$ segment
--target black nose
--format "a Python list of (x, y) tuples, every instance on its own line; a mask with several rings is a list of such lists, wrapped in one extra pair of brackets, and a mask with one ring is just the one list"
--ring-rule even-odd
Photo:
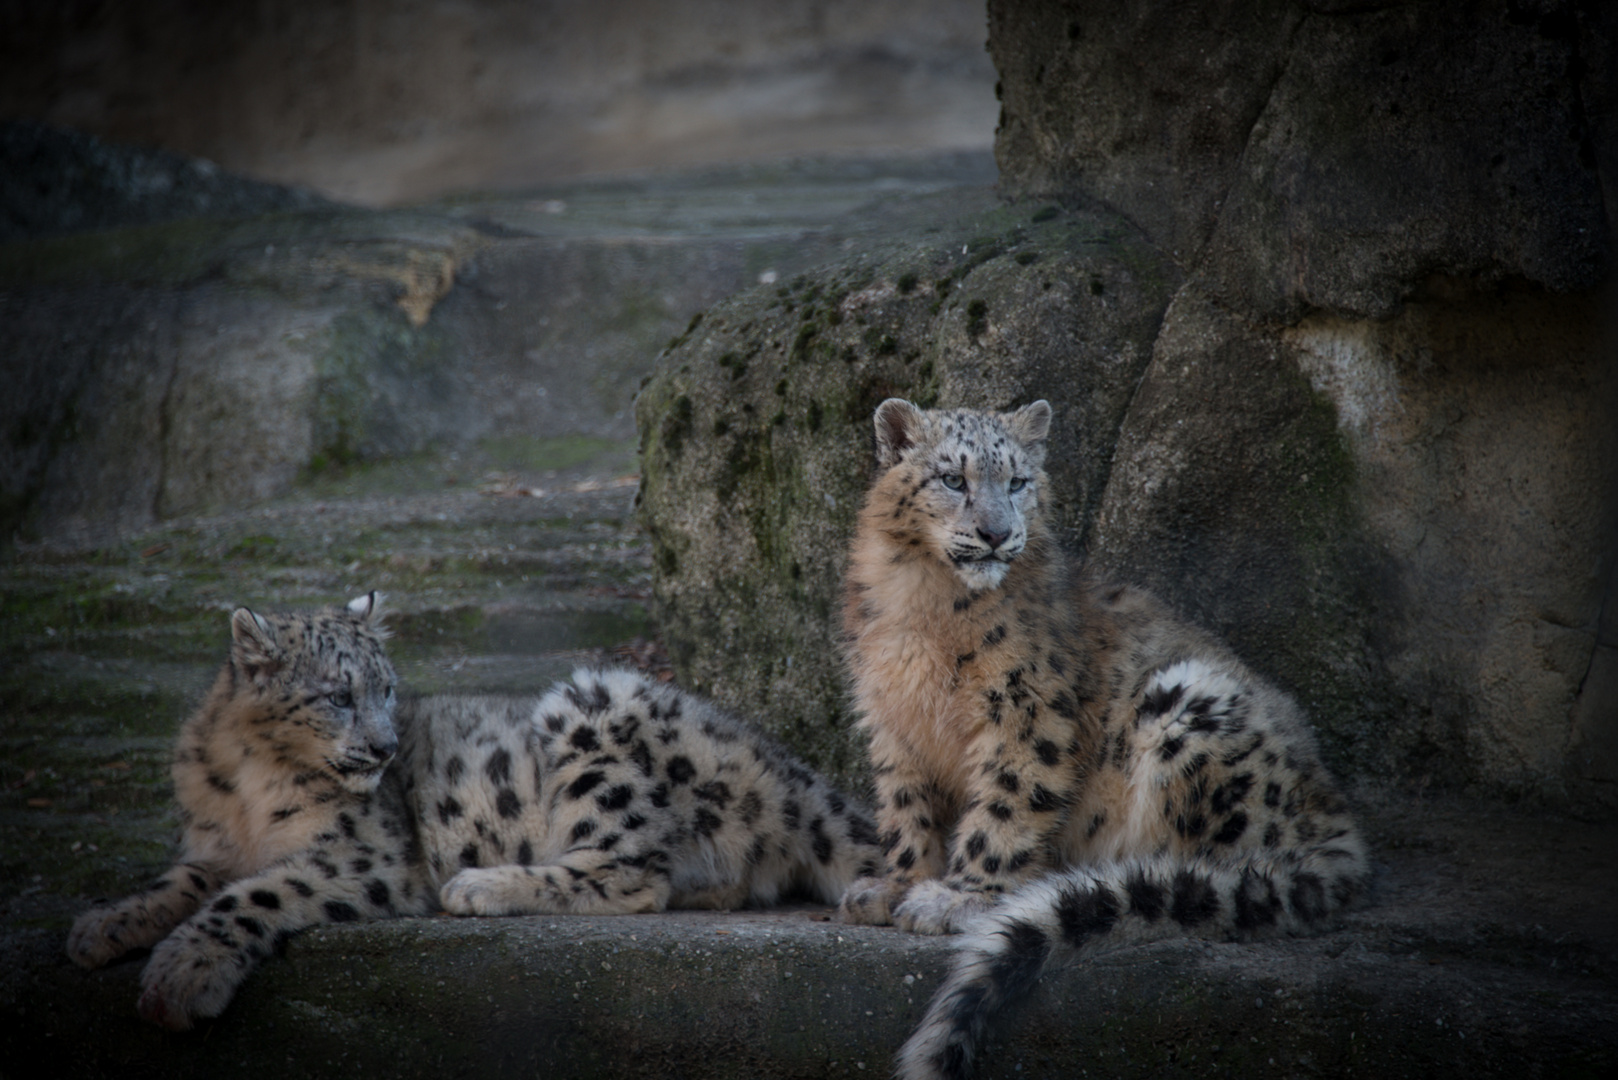
[(991, 550), (996, 549), (1004, 543), (1010, 534), (1009, 530), (1005, 531), (992, 532), (979, 527), (977, 533), (989, 546)]
[(399, 741), (395, 738), (383, 741), (372, 742), (368, 748), (377, 760), (385, 760), (391, 758), (397, 751)]

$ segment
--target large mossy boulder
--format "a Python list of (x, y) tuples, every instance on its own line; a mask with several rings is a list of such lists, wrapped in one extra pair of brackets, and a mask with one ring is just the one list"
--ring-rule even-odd
[(844, 554), (872, 467), (871, 415), (883, 399), (901, 395), (924, 405), (1012, 407), (1045, 396), (1058, 407), (1049, 468), (1062, 499), (1056, 511), (1064, 538), (1077, 544), (1103, 493), (1115, 441), (1179, 274), (1117, 215), (1043, 205), (999, 206), (986, 193), (981, 210), (942, 221), (928, 233), (723, 302), (702, 317), (666, 352), (638, 401), (643, 473), (640, 514), (653, 542), (658, 620), (677, 670), (686, 683), (765, 723), (822, 766), (850, 779), (863, 773), (863, 751), (853, 741), (838, 644)]
[[(1460, 786), (1605, 814), (1618, 791), (1618, 552), (1618, 373), (1611, 311), (1615, 14), (1605, 6), (1567, 3), (1378, 6), (1273, 2), (1196, 8), (1150, 0), (1119, 6), (991, 0), (988, 17), (1003, 106), (997, 144), (1007, 225), (981, 230), (1004, 248), (936, 292), (937, 268), (974, 262), (974, 231), (917, 233), (913, 248), (830, 265), (779, 295), (757, 291), (716, 308), (665, 356), (641, 400), (644, 517), (657, 547), (657, 613), (682, 676), (770, 722), (828, 767), (851, 768), (837, 639), (837, 582), (869, 456), (868, 411), (890, 392), (931, 404), (1006, 407), (1044, 396), (1057, 406), (1053, 477), (1064, 540), (1221, 634), (1310, 708), (1334, 766), (1352, 776)], [(1096, 221), (1109, 239), (1052, 250), (1041, 229)]]

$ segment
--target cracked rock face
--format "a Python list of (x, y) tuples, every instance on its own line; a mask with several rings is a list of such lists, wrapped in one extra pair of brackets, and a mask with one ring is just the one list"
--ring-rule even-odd
[[(882, 289), (905, 312), (904, 279), (927, 280), (902, 259), (862, 258), (825, 268), (789, 297), (757, 292), (723, 305), (664, 357), (641, 401), (645, 519), (657, 548), (659, 616), (680, 672), (737, 705), (781, 711), (787, 729), (843, 731), (834, 588), (869, 445), (859, 414), (888, 391), (949, 405), (1008, 406), (1047, 396), (1071, 442), (1053, 447), (1063, 537), (1224, 636), (1310, 708), (1337, 769), (1422, 785), (1434, 781), (1595, 811), (1612, 805), (1618, 770), (1617, 604), (1618, 440), (1610, 272), (1614, 15), (1595, 4), (1374, 5), (1286, 4), (1187, 7), (1154, 1), (1076, 10), (1052, 0), (993, 0), (988, 16), (1003, 105), (997, 144), (1003, 189), (1025, 216), (1051, 203), (1142, 231), (1151, 244), (1095, 249), (1097, 259), (1160, 283), (1161, 316), (1108, 323), (1056, 317), (1009, 283), (1028, 272), (1059, 294), (1081, 295), (1097, 265), (1055, 260), (1017, 266), (1017, 245), (969, 270), (938, 311), (878, 331), (900, 344), (891, 360), (842, 327), (816, 327), (791, 310), (809, 288), (846, 297)], [(846, 387), (818, 427), (771, 396), (778, 379), (794, 395), (802, 386)], [(909, 258), (941, 262), (971, 236), (918, 235)], [(806, 734), (799, 746), (823, 764), (841, 767), (849, 750)], [(793, 352), (798, 336), (829, 351)]]
[(1612, 196), (1611, 65), (1614, 17), (1572, 2), (1390, 5), (1267, 3), (1184, 7), (1155, 0), (1077, 11), (1054, 0), (991, 0), (990, 47), (1001, 75), (1002, 110), (996, 151), (1006, 189), (1021, 194), (1085, 194), (1103, 199), (1140, 224), (1182, 264), (1199, 268), (1222, 301), (1267, 318), (1291, 321), (1310, 309), (1384, 319), (1434, 273), (1492, 282), (1519, 277), (1557, 292), (1595, 287), (1610, 270), (1606, 210)]

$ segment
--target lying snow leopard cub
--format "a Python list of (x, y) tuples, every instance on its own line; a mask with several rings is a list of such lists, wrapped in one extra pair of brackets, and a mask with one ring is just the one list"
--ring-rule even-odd
[(231, 653), (204, 702), (180, 732), (172, 771), (183, 824), (182, 856), (171, 871), (144, 892), (79, 917), (66, 947), (73, 961), (93, 969), (138, 948), (156, 946), (142, 975), (141, 1016), (177, 1031), (222, 1011), (253, 967), (290, 935), (314, 924), (425, 914), (627, 913), (771, 903), (794, 890), (832, 904), (851, 880), (880, 866), (873, 827), (866, 815), (769, 739), (690, 695), (627, 671), (579, 672), (541, 698), (442, 696), (395, 703), (395, 674), (385, 654), (377, 593), (310, 615), (262, 616), (242, 607), (233, 613)]

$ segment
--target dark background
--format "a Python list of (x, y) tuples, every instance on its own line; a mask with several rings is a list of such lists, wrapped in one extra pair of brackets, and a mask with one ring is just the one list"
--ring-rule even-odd
[(269, 0), (231, 5), (192, 0), (5, 2), (0, 4), (0, 119), (36, 119), (118, 141), (161, 146), (258, 178), (313, 187), (330, 196), (376, 206), (415, 201), (454, 190), (504, 188), (606, 172), (822, 154), (989, 149), (996, 109), (982, 0), (468, 0), (451, 3), (428, 0)]

